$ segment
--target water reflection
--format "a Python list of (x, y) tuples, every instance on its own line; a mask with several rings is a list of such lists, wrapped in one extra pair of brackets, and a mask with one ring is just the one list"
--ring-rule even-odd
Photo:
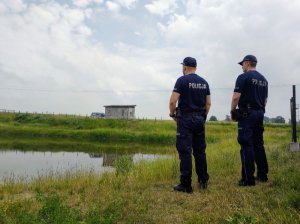
[[(58, 175), (63, 174), (66, 172), (87, 171), (94, 171), (100, 174), (104, 172), (109, 172), (114, 171), (113, 164), (116, 159), (122, 155), (118, 154), (109, 154), (73, 152), (42, 152), (11, 150), (0, 151), (0, 182), (7, 178), (14, 179), (30, 180), (40, 176), (45, 176), (50, 174), (54, 174)], [(153, 160), (158, 158), (169, 157), (166, 155), (144, 154), (130, 154), (129, 156), (135, 164), (142, 160)]]
[[(103, 160), (102, 166), (105, 167), (109, 166), (113, 166), (114, 165), (114, 161), (119, 157), (122, 155), (116, 154), (101, 154), (89, 153), (89, 156), (92, 158), (102, 158)], [(134, 157), (138, 155), (139, 155), (138, 158), (143, 157), (143, 154), (129, 154), (131, 155), (127, 155), (134, 163)]]

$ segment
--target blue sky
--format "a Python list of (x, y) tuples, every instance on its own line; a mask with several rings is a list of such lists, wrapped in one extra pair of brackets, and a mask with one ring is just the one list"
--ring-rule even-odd
[(292, 92), (292, 84), (300, 85), (300, 6), (300, 2), (296, 0), (245, 0), (241, 1), (237, 0), (192, 0), (188, 1), (178, 0), (117, 0), (113, 1), (101, 0), (50, 0), (0, 0), (0, 109), (34, 112), (68, 113), (85, 115), (95, 111), (104, 112), (103, 105), (122, 104), (136, 104), (136, 117), (161, 118), (168, 119), (168, 101), (176, 79), (182, 75), (180, 62), (187, 56), (195, 57), (198, 61), (198, 74), (207, 80), (211, 88), (212, 104), (210, 115), (214, 115), (222, 121), (229, 112), (231, 99), (236, 77), (242, 72), (238, 62), (247, 54), (254, 54), (258, 59), (258, 70), (269, 80), (270, 92), (266, 115), (272, 117), (280, 115), (288, 119), (290, 115), (289, 102)]

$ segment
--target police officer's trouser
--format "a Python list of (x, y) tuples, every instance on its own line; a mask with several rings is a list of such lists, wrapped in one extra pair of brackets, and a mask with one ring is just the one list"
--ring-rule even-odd
[(242, 179), (250, 183), (255, 181), (254, 178), (255, 166), (254, 161), (257, 165), (257, 176), (261, 178), (266, 178), (268, 171), (268, 165), (264, 146), (263, 133), (264, 129), (263, 124), (264, 112), (261, 110), (251, 110), (239, 120), (238, 125), (238, 141), (241, 146), (240, 154), (241, 158), (242, 166)]
[(187, 185), (191, 185), (192, 169), (192, 150), (194, 155), (196, 172), (198, 176), (198, 181), (207, 181), (209, 177), (207, 171), (207, 166), (206, 155), (205, 148), (206, 150), (205, 133), (205, 129), (204, 120), (203, 116), (199, 115), (183, 115), (177, 118), (177, 125), (176, 146), (179, 154), (180, 164), (180, 180), (182, 184)]

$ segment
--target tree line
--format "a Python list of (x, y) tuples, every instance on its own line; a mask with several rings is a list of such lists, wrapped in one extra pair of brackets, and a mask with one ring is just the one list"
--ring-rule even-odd
[[(274, 118), (270, 118), (266, 116), (265, 115), (264, 120), (267, 123), (286, 123), (284, 118), (281, 116), (277, 116)], [(209, 119), (209, 121), (219, 121), (216, 116), (212, 115)], [(231, 121), (231, 119), (230, 115), (226, 115), (225, 118), (224, 122), (225, 121)]]

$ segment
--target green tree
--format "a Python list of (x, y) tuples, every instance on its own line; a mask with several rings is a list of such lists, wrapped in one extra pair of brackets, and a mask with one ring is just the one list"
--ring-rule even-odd
[(273, 123), (285, 123), (285, 119), (281, 116), (277, 116), (276, 118), (272, 118), (271, 121)]
[(215, 117), (214, 115), (210, 117), (209, 121), (218, 121), (216, 115)]

